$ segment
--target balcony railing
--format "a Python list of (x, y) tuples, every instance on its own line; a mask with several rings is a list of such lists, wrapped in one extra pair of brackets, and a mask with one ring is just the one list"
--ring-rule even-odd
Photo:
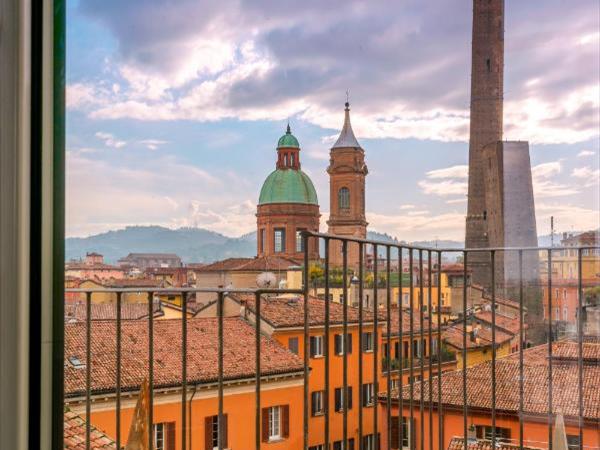
[[(179, 386), (169, 386), (181, 390), (180, 426), (168, 437), (175, 440), (177, 449), (204, 449), (204, 443), (191, 440), (188, 404), (192, 390), (188, 375), (188, 295), (208, 292), (215, 297), (217, 370), (214, 382), (217, 404), (216, 449), (226, 449), (224, 393), (228, 385), (224, 364), (225, 299), (230, 295), (243, 294), (252, 296), (254, 319), (254, 410), (252, 438), (243, 448), (266, 449), (278, 442), (266, 443), (262, 440), (265, 424), (261, 401), (263, 380), (262, 371), (263, 308), (271, 301), (268, 296), (299, 296), (302, 300), (303, 323), (301, 328), (302, 396), (301, 434), (295, 446), (275, 447), (310, 449), (349, 448), (357, 441), (355, 448), (369, 450), (380, 448), (446, 449), (454, 433), (462, 436), (461, 446), (466, 450), (479, 429), (474, 418), (489, 414), (489, 429), (484, 433), (493, 448), (505, 438), (505, 420), (500, 427), (497, 418), (515, 417), (519, 431), (510, 439), (521, 449), (526, 448), (528, 419), (533, 416), (537, 431), (545, 422), (547, 439), (536, 438), (535, 447), (551, 448), (557, 413), (563, 414), (569, 429), (575, 429), (578, 449), (599, 447), (595, 426), (600, 423), (598, 397), (583, 388), (589, 386), (586, 370), (595, 356), (584, 352), (584, 300), (582, 280), (582, 252), (599, 247), (576, 248), (579, 264), (577, 283), (577, 332), (563, 360), (570, 359), (576, 368), (568, 380), (575, 385), (572, 398), (566, 398), (556, 390), (556, 371), (562, 373), (563, 367), (557, 367), (551, 317), (546, 325), (525, 328), (526, 308), (542, 301), (551, 315), (553, 310), (552, 270), (543, 282), (524, 278), (524, 259), (544, 251), (550, 268), (553, 254), (561, 248), (532, 248), (452, 249), (428, 248), (306, 232), (304, 238), (324, 241), (324, 254), (322, 259), (324, 298), (329, 299), (332, 243), (341, 243), (342, 260), (341, 273), (358, 277), (357, 322), (350, 322), (348, 301), (343, 302), (340, 323), (332, 319), (332, 301), (323, 301), (323, 311), (312, 311), (308, 250), (303, 259), (304, 282), (300, 289), (242, 289), (230, 288), (102, 289), (116, 294), (114, 326), (114, 388), (102, 391), (94, 386), (92, 326), (93, 295), (100, 290), (70, 289), (66, 291), (84, 294), (87, 311), (84, 360), (78, 362), (85, 373), (85, 388), (65, 402), (81, 401), (85, 406), (85, 449), (92, 448), (94, 397), (100, 395), (114, 398), (115, 447), (121, 449), (126, 443), (122, 424), (124, 399), (137, 393), (129, 385), (124, 390), (122, 359), (127, 350), (122, 343), (123, 318), (121, 314), (124, 294), (146, 292), (148, 311), (146, 322), (148, 364), (146, 378), (150, 387), (145, 431), (150, 450), (158, 446), (154, 427), (155, 391), (161, 380), (155, 380), (156, 366), (154, 336), (157, 321), (153, 300), (158, 293), (176, 291), (182, 296), (180, 345), (181, 369)], [(441, 271), (432, 271), (433, 264), (440, 267), (448, 255), (460, 255), (463, 264), (462, 315), (457, 324), (462, 327), (461, 349), (457, 351), (461, 364), (454, 373), (443, 372), (442, 366), (454, 360), (454, 354), (444, 351), (418, 358), (410, 344), (406, 355), (403, 345), (399, 345), (399, 359), (391, 358), (392, 337), (408, 335), (411, 344), (416, 336), (426, 340), (428, 348), (444, 349), (443, 324), (437, 333), (431, 323), (444, 324), (441, 308), (433, 308), (432, 286), (441, 287)], [(476, 377), (469, 379), (472, 351), (469, 333), (471, 300), (468, 295), (467, 268), (473, 254), (479, 263), (487, 254), (491, 277), (489, 309), (491, 325), (491, 347), (483, 369), (476, 369)], [(513, 254), (517, 266), (510, 269), (518, 276), (509, 283), (503, 278), (502, 295), (512, 292), (519, 327), (514, 334), (517, 349), (512, 356), (510, 401), (518, 405), (514, 411), (506, 404), (507, 381), (505, 372), (497, 373), (498, 361), (502, 356), (498, 324), (497, 259)], [(376, 330), (369, 365), (361, 344), (356, 365), (349, 362), (349, 350), (337, 355), (332, 354), (330, 336), (335, 327), (345, 336), (356, 325), (359, 337), (371, 330)], [(405, 257), (410, 267), (419, 266), (417, 289), (410, 289), (410, 303), (405, 311), (410, 320), (403, 323), (403, 311), (398, 310), (399, 322), (393, 330), (392, 319), (394, 308), (401, 308), (401, 298), (392, 298), (391, 279), (403, 290), (403, 277), (390, 276), (393, 257), (401, 274)], [(375, 312), (363, 306), (366, 246), (373, 249), (373, 279), (379, 279), (377, 271), (384, 267), (384, 305)], [(533, 372), (525, 362), (531, 350), (523, 347), (543, 344), (546, 378), (538, 390), (545, 391), (543, 405), (532, 405), (528, 377)], [(312, 380), (311, 369), (316, 363), (310, 355), (310, 338), (314, 333), (310, 321), (313, 313), (324, 317), (318, 327), (325, 341), (322, 354), (323, 380)], [(358, 379), (358, 415), (351, 415), (349, 406), (335, 409), (329, 400), (333, 385), (348, 393), (350, 375)], [(318, 413), (311, 415), (311, 387), (313, 382), (323, 387), (325, 401)], [(482, 407), (472, 383), (482, 383), (481, 372), (489, 375), (483, 390), (487, 407)], [(444, 413), (462, 413), (462, 429), (450, 429)], [(357, 248), (358, 267), (349, 268), (350, 247)], [(391, 375), (401, 366), (409, 371), (408, 382), (401, 375), (394, 381)], [(349, 276), (342, 276), (343, 299), (348, 299)], [(437, 375), (417, 381), (416, 373), (425, 369)], [(333, 370), (335, 357), (341, 357), (341, 374)], [(538, 293), (543, 284), (550, 294), (542, 300)], [(423, 299), (428, 303), (426, 310), (432, 312), (425, 322)], [(372, 389), (362, 389), (364, 381), (374, 381)], [(375, 289), (372, 295), (376, 306), (381, 289)], [(230, 433), (234, 427), (248, 428), (248, 424), (229, 424)], [(409, 270), (408, 286), (413, 286), (413, 270)], [(374, 398), (377, 407), (363, 409)], [(442, 304), (440, 287), (435, 302)], [(451, 393), (446, 382), (456, 382)], [(384, 355), (378, 347), (387, 343)], [(317, 424), (313, 416), (326, 418)], [(382, 265), (379, 250), (385, 250)], [(544, 343), (539, 340), (540, 334), (548, 340)], [(312, 439), (314, 434), (319, 436), (319, 443)], [(539, 316), (532, 323), (540, 325)]]

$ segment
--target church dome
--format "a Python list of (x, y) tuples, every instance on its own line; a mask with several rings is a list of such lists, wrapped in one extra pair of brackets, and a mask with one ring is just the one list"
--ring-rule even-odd
[(279, 138), (277, 146), (277, 148), (300, 148), (299, 143), (296, 137), (292, 134), (291, 135), (291, 130), (289, 125), (288, 123), (286, 134)]
[[(270, 174), (266, 179), (261, 189), (259, 200), (259, 205), (277, 203), (294, 203), (318, 205), (318, 201), (316, 191), (312, 182), (308, 176), (300, 170), (286, 169), (277, 169)], [(296, 143), (297, 146), (297, 140), (290, 134)], [(280, 139), (280, 143), (283, 137)]]

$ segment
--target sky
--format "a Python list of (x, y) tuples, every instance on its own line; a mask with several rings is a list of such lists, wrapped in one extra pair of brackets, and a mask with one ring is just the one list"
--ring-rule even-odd
[[(241, 0), (69, 0), (67, 20), (67, 236), (85, 236), (130, 225), (197, 226), (234, 237), (256, 230), (256, 204), (262, 183), (275, 166), (276, 144), (288, 121), (301, 146), (301, 167), (312, 179), (319, 195), (322, 231), (329, 211), (328, 154), (343, 124), (345, 93), (349, 91), (353, 129), (365, 152), (367, 165), (366, 208), (370, 229), (391, 234), (402, 240), (463, 239), (466, 205), (470, 85), (471, 2), (466, 0), (330, 1)], [(506, 0), (504, 139), (529, 141), (539, 235), (549, 233), (552, 214), (558, 232), (599, 228), (600, 130), (600, 3), (596, 0)]]

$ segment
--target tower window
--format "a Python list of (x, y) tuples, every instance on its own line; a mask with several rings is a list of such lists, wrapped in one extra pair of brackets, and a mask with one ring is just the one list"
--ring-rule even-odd
[(303, 252), (304, 250), (304, 241), (302, 233), (305, 229), (297, 229), (296, 232), (296, 252)]
[(486, 61), (487, 71), (490, 72), (491, 70), (491, 62), (489, 58)]
[(274, 230), (274, 251), (277, 253), (285, 252), (285, 229), (281, 228), (278, 228)]
[(295, 166), (295, 154), (292, 153), (291, 156), (291, 165), (292, 167)]
[(345, 210), (350, 209), (350, 193), (348, 188), (344, 187), (342, 187), (338, 192), (338, 208), (341, 210)]
[(263, 228), (261, 228), (259, 232), (259, 237), (258, 242), (259, 240), (259, 252), (262, 253), (264, 252), (265, 238), (265, 229)]

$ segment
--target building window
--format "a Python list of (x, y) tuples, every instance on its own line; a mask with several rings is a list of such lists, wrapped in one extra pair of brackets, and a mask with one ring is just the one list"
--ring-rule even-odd
[(343, 395), (343, 388), (335, 388), (335, 412), (343, 412), (346, 402), (346, 397), (347, 397), (347, 408), (348, 410), (352, 409), (352, 387), (348, 385), (347, 390), (347, 396)]
[(313, 417), (324, 413), (324, 391), (316, 391), (311, 393), (311, 414)]
[(325, 445), (323, 444), (317, 444), (319, 445), (309, 446), (309, 450), (325, 450)]
[(274, 406), (265, 408), (262, 409), (262, 441), (265, 442), (278, 441), (287, 438), (289, 435), (289, 405), (282, 405), (278, 406)]
[(306, 230), (302, 229), (297, 229), (296, 232), (296, 252), (304, 252), (304, 239), (302, 233)]
[(373, 406), (374, 402), (374, 384), (372, 383), (367, 383), (362, 385), (362, 406), (365, 407)]
[[(371, 434), (363, 436), (363, 442), (362, 449), (365, 450), (376, 450), (375, 443), (375, 436), (374, 434)], [(378, 446), (379, 448), (380, 443), (379, 441)]]
[(563, 321), (568, 321), (568, 311), (567, 307), (563, 307)]
[(346, 338), (346, 342), (345, 344), (341, 334), (336, 334), (334, 337), (334, 348), (335, 354), (339, 356), (345, 354), (345, 347), (347, 347), (347, 353), (350, 354), (352, 353), (352, 335), (347, 333)]
[(371, 332), (366, 332), (362, 334), (362, 348), (363, 352), (369, 352), (373, 351), (374, 343), (373, 337), (373, 333)]
[(297, 355), (298, 355), (299, 350), (298, 345), (298, 338), (296, 337), (292, 337), (288, 339), (288, 349), (293, 353)]
[(579, 435), (568, 435), (567, 433), (567, 444), (569, 449), (572, 450), (579, 450), (580, 446), (580, 442)]
[(265, 240), (265, 229), (263, 228), (262, 227), (259, 231), (259, 252), (262, 253), (264, 252)]
[[(343, 445), (343, 441), (339, 440), (341, 441), (335, 441), (333, 445), (333, 450), (346, 450), (345, 446)], [(347, 450), (354, 450), (354, 438), (350, 438), (349, 440), (348, 438), (348, 446)]]
[(338, 192), (338, 208), (341, 210), (346, 210), (350, 209), (350, 192), (348, 188), (344, 187), (342, 187)]
[[(493, 430), (492, 426), (482, 425), (476, 425), (476, 437), (479, 439), (491, 440), (492, 438)], [(509, 442), (510, 440), (510, 428), (495, 427), (495, 432), (496, 442), (502, 441)]]
[(486, 62), (487, 72), (490, 72), (491, 70), (491, 61), (488, 57), (488, 59), (486, 59)]
[(394, 390), (399, 388), (399, 379), (397, 378), (392, 378), (391, 381), (391, 389)]
[(274, 230), (274, 251), (277, 253), (285, 252), (285, 229), (281, 228), (278, 228)]
[(166, 450), (166, 437), (165, 439), (166, 432), (166, 428), (165, 423), (158, 423), (153, 425), (153, 441), (154, 441), (153, 445), (155, 450)]
[[(206, 439), (205, 445), (207, 449), (219, 449), (219, 430), (218, 415), (213, 416), (209, 416), (205, 418), (205, 441)], [(225, 413), (222, 417), (222, 447), (227, 447), (227, 416)]]
[(281, 438), (281, 408), (278, 406), (269, 408), (269, 440), (272, 440)]
[(311, 336), (310, 339), (310, 356), (314, 358), (315, 357), (319, 357), (323, 356), (323, 336)]
[[(405, 449), (410, 448), (411, 442), (411, 427), (409, 427), (410, 419), (409, 417), (402, 417), (402, 444), (401, 448)], [(400, 448), (399, 443), (400, 435), (398, 415), (391, 418), (391, 448), (396, 449)]]

